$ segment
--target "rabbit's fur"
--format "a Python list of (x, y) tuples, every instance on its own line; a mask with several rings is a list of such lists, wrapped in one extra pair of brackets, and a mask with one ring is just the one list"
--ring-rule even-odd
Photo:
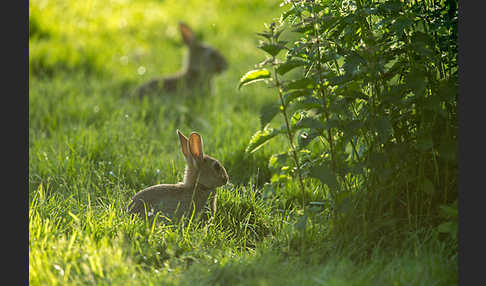
[(225, 185), (229, 179), (226, 170), (218, 160), (205, 154), (203, 150), (203, 142), (201, 137), (197, 132), (192, 132), (188, 139), (177, 129), (182, 152), (186, 160), (186, 167), (183, 182), (175, 184), (162, 184), (151, 186), (138, 192), (133, 196), (129, 205), (129, 212), (145, 216), (145, 211), (150, 219), (154, 217), (156, 212), (160, 212), (161, 217), (166, 218), (162, 220), (167, 223), (167, 220), (178, 219), (183, 215), (186, 217), (192, 216), (193, 210), (195, 216), (204, 208), (209, 197), (211, 194), (211, 200), (210, 207), (213, 215), (216, 211), (216, 201), (217, 199), (216, 188)]
[(187, 89), (191, 90), (198, 89), (211, 89), (211, 82), (213, 77), (217, 74), (221, 73), (227, 69), (228, 63), (224, 56), (217, 50), (212, 47), (197, 40), (192, 30), (186, 23), (179, 22), (179, 30), (183, 39), (189, 50), (188, 56), (182, 70), (172, 76), (158, 77), (152, 79), (138, 87), (134, 93), (140, 97), (151, 94), (158, 94), (162, 92), (173, 92), (179, 89)]

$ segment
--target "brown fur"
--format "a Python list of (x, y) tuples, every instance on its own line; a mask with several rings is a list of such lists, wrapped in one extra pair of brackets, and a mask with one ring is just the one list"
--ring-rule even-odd
[(134, 94), (140, 97), (151, 94), (158, 94), (166, 92), (172, 92), (185, 89), (189, 90), (200, 89), (211, 89), (211, 82), (213, 77), (227, 69), (227, 60), (220, 52), (206, 44), (198, 42), (192, 30), (185, 23), (179, 23), (179, 29), (182, 37), (186, 45), (189, 49), (189, 54), (185, 65), (182, 70), (175, 74), (170, 76), (160, 77), (156, 77), (141, 85), (135, 90)]
[(205, 206), (211, 195), (211, 201), (210, 206), (213, 216), (216, 211), (216, 201), (217, 199), (216, 188), (227, 183), (229, 179), (225, 169), (218, 160), (210, 156), (204, 154), (202, 139), (199, 134), (193, 132), (188, 139), (181, 133), (177, 130), (179, 137), (182, 152), (186, 160), (186, 167), (183, 182), (175, 184), (162, 184), (151, 186), (140, 191), (133, 196), (129, 206), (129, 212), (145, 216), (145, 213), (151, 220), (158, 211), (166, 219), (162, 221), (181, 218), (183, 215), (187, 217), (191, 216), (194, 211), (194, 216), (198, 215)]

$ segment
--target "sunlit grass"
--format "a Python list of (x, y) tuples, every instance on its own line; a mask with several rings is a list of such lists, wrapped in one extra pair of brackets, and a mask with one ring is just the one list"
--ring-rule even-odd
[[(342, 257), (329, 237), (332, 225), (308, 222), (306, 241), (308, 248), (303, 256), (300, 250), (301, 232), (294, 219), (300, 191), (294, 182), (278, 190), (271, 200), (264, 199), (264, 183), (270, 179), (268, 160), (270, 155), (287, 149), (285, 141), (274, 140), (252, 155), (244, 152), (250, 138), (260, 127), (259, 106), (275, 99), (271, 90), (257, 84), (237, 92), (238, 78), (264, 55), (255, 48), (258, 39), (255, 33), (280, 12), (279, 1), (179, 1), (175, 0), (111, 1), (37, 1), (29, 1), (29, 15), (32, 25), (29, 49), (30, 74), (29, 81), (29, 285), (64, 285), (68, 284), (117, 285), (270, 285), (281, 284), (308, 285), (409, 285), (447, 285), (456, 278), (454, 259), (444, 259), (449, 254), (433, 241), (416, 250), (389, 257), (385, 252), (377, 254), (375, 261), (362, 265), (350, 258)], [(203, 135), (205, 152), (221, 160), (227, 169), (231, 184), (219, 189), (218, 212), (212, 222), (159, 227), (131, 217), (126, 210), (129, 198), (144, 187), (160, 183), (176, 183), (183, 178), (184, 160), (177, 141), (176, 128), (186, 133), (196, 130)], [(203, 40), (220, 49), (230, 62), (230, 68), (216, 79), (212, 96), (166, 97), (139, 100), (126, 96), (129, 90), (150, 77), (174, 72), (182, 66), (183, 55), (187, 52), (176, 29), (179, 19), (188, 22)], [(324, 200), (318, 186), (310, 182), (310, 199)], [(144, 65), (146, 72), (140, 75), (136, 70)], [(324, 221), (325, 217), (317, 216), (311, 219)]]
[[(199, 37), (222, 50), (229, 59), (231, 66), (229, 73), (234, 77), (238, 77), (240, 70), (237, 66), (248, 67), (242, 60), (258, 53), (253, 47), (256, 41), (254, 33), (263, 26), (262, 17), (271, 20), (272, 16), (278, 16), (278, 1), (264, 1), (260, 2), (234, 1), (227, 3), (223, 1), (156, 1), (152, 0), (138, 1), (64, 1), (31, 1), (29, 5), (29, 18), (35, 22), (50, 35), (48, 40), (31, 41), (29, 46), (30, 50), (30, 62), (42, 61), (44, 69), (57, 68), (54, 63), (64, 63), (72, 69), (78, 66), (86, 65), (86, 55), (96, 54), (91, 61), (92, 67), (85, 67), (88, 71), (100, 69), (119, 77), (142, 81), (152, 76), (175, 71), (180, 68), (184, 51), (177, 27), (178, 21), (184, 21), (195, 28)], [(146, 71), (143, 75), (138, 75), (137, 70), (140, 66), (144, 66)]]

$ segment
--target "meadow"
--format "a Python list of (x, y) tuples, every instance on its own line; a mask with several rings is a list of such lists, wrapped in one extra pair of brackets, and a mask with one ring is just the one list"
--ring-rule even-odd
[[(396, 220), (380, 213), (372, 223), (362, 224), (366, 219), (348, 206), (348, 215), (336, 221), (325, 206), (331, 200), (327, 187), (314, 178), (305, 178), (304, 182), (309, 209), (302, 208), (302, 187), (295, 176), (277, 172), (269, 160), (289, 148), (285, 137), (274, 137), (254, 152), (246, 152), (254, 134), (263, 129), (261, 108), (275, 102), (276, 91), (262, 84), (254, 84), (238, 89), (240, 78), (265, 58), (265, 52), (257, 48), (260, 39), (257, 34), (286, 10), (281, 1), (115, 0), (109, 1), (29, 0), (29, 180), (28, 186), (29, 285), (456, 285), (458, 277), (457, 252), (454, 218), (454, 190), (444, 199), (438, 195), (416, 215), (426, 214), (434, 218), (426, 225), (409, 214), (408, 221)], [(176, 134), (177, 128), (185, 134), (196, 131), (202, 135), (206, 153), (220, 160), (228, 172), (230, 183), (220, 188), (216, 216), (208, 222), (198, 220), (163, 226), (149, 223), (128, 213), (127, 206), (132, 196), (143, 188), (156, 184), (182, 182), (185, 164)], [(229, 62), (228, 70), (216, 77), (210, 95), (200, 90), (189, 96), (180, 95), (147, 97), (141, 100), (129, 96), (130, 90), (152, 77), (175, 72), (182, 67), (182, 60), (187, 51), (177, 30), (177, 21), (184, 21), (192, 27), (200, 39), (221, 51)], [(271, 124), (281, 125), (285, 120), (276, 117)], [(451, 217), (436, 215), (433, 208), (440, 210)], [(442, 168), (436, 177), (443, 177)], [(433, 204), (438, 197), (442, 204)]]

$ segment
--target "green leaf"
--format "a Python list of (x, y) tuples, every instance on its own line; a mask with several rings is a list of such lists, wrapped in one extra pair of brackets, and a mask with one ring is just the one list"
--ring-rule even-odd
[(257, 33), (256, 34), (258, 35), (266, 38), (267, 39), (271, 39), (272, 37), (272, 33), (267, 31), (263, 31), (265, 32)]
[(302, 100), (300, 100), (290, 103), (287, 107), (288, 113), (291, 114), (302, 111), (309, 111), (313, 109), (322, 110), (322, 106), (321, 102), (317, 99), (312, 97), (309, 97)]
[(285, 45), (286, 41), (279, 41), (276, 43), (261, 42), (259, 46), (257, 47), (263, 50), (272, 56), (276, 56), (282, 49), (285, 49)]
[(275, 195), (276, 191), (272, 184), (270, 183), (265, 183), (262, 190), (262, 194), (264, 199), (266, 199), (271, 197)]
[(450, 205), (440, 205), (439, 207), (441, 211), (441, 213), (444, 217), (452, 219), (457, 219), (458, 217), (458, 212), (457, 201), (456, 201)]
[(442, 107), (442, 102), (439, 96), (435, 94), (428, 96), (421, 102), (421, 104), (424, 109), (431, 111), (438, 114), (445, 118), (447, 118), (447, 114), (446, 110)]
[(433, 148), (434, 147), (434, 143), (431, 137), (427, 137), (421, 136), (422, 137), (418, 137), (417, 140), (416, 146), (419, 150), (423, 151), (427, 151)]
[(415, 95), (418, 96), (424, 96), (425, 90), (427, 86), (427, 82), (426, 80), (427, 76), (425, 72), (426, 71), (421, 70), (417, 68), (418, 69), (414, 69), (406, 75), (405, 80), (407, 87), (408, 87), (413, 90)]
[(439, 88), (437, 94), (440, 95), (441, 99), (444, 101), (451, 103), (455, 103), (457, 99), (457, 95), (458, 89), (457, 80), (453, 80), (453, 78), (451, 78), (447, 80), (442, 80), (439, 84)]
[(295, 127), (298, 128), (307, 128), (321, 130), (325, 129), (325, 127), (326, 127), (322, 121), (316, 118), (308, 117), (304, 117), (298, 122), (297, 123)]
[(326, 120), (326, 122), (324, 124), (324, 129), (326, 130), (332, 128), (337, 128), (339, 127), (339, 123), (340, 121), (336, 119), (328, 119), (330, 120)]
[(284, 94), (283, 97), (284, 104), (287, 105), (293, 101), (293, 100), (298, 98), (301, 97), (308, 96), (312, 95), (313, 91), (313, 89), (302, 89), (298, 90), (294, 90)]
[(457, 223), (456, 223), (452, 221), (448, 221), (443, 223), (438, 226), (438, 231), (444, 233), (449, 233), (452, 235), (454, 235), (457, 230)]
[(366, 94), (359, 90), (349, 90), (351, 91), (347, 91), (342, 95), (344, 95), (346, 99), (353, 100), (360, 99), (364, 100), (368, 100), (369, 98)]
[(270, 103), (262, 106), (260, 110), (260, 118), (261, 128), (263, 129), (265, 125), (266, 125), (277, 115), (280, 110), (280, 105), (276, 103)]
[(299, 89), (312, 89), (314, 86), (314, 81), (309, 78), (301, 78), (303, 79), (294, 80), (284, 86), (286, 90)]
[(277, 73), (281, 75), (283, 75), (295, 68), (300, 66), (304, 66), (306, 63), (307, 62), (301, 59), (292, 59), (290, 60), (289, 60), (280, 64), (277, 69)]
[(344, 75), (336, 76), (329, 78), (329, 84), (332, 85), (340, 85), (350, 81), (353, 79), (350, 73), (345, 73)]
[(382, 144), (386, 142), (391, 136), (392, 134), (393, 128), (389, 120), (384, 116), (380, 116), (382, 117), (377, 118), (375, 122), (374, 121), (377, 131), (378, 131), (378, 135), (379, 143)]
[(423, 191), (431, 195), (435, 192), (435, 188), (433, 184), (429, 179), (425, 178), (422, 185)]
[(296, 101), (291, 103), (287, 106), (287, 111), (288, 109), (289, 113), (293, 113), (301, 111), (308, 111), (314, 109), (322, 110), (322, 103), (317, 99), (313, 97), (308, 97), (303, 100)]
[(415, 31), (411, 38), (411, 42), (412, 42), (411, 48), (424, 57), (430, 57), (434, 55), (433, 49), (429, 48), (433, 46), (433, 42), (430, 37), (426, 34), (422, 32), (418, 31)]
[(312, 140), (320, 136), (321, 133), (316, 131), (317, 130), (312, 130), (309, 132), (303, 131), (299, 133), (298, 137), (297, 138), (299, 148), (303, 148), (307, 146)]
[(326, 204), (325, 202), (313, 201), (314, 202), (309, 202), (309, 205), (321, 206), (325, 206)]
[(395, 85), (390, 87), (388, 91), (389, 92), (386, 92), (383, 98), (383, 103), (397, 106), (405, 104), (405, 102), (403, 99), (404, 95), (407, 91), (407, 87), (403, 84), (398, 84), (400, 85)]
[(269, 160), (268, 165), (268, 167), (272, 170), (281, 169), (279, 168), (286, 164), (287, 164), (288, 159), (289, 157), (288, 152), (283, 152), (279, 153), (273, 154), (272, 155)]
[(392, 30), (398, 35), (401, 36), (405, 35), (405, 30), (406, 30), (413, 25), (413, 21), (411, 19), (404, 15), (402, 15), (400, 16), (394, 20), (390, 28)]
[(260, 130), (255, 133), (250, 140), (249, 144), (245, 150), (245, 152), (250, 153), (252, 153), (258, 150), (272, 138), (281, 133), (281, 130), (279, 130), (272, 128), (265, 128), (264, 130)]
[(274, 184), (283, 184), (291, 180), (293, 178), (289, 175), (285, 174), (273, 174), (271, 179), (271, 183)]
[(336, 197), (336, 207), (339, 213), (345, 213), (349, 211), (352, 207), (352, 193), (350, 192), (339, 192)]
[(255, 70), (252, 70), (248, 72), (242, 77), (240, 79), (239, 86), (238, 84), (238, 89), (242, 88), (240, 87), (242, 86), (269, 78), (270, 78), (271, 74), (270, 73), (267, 69), (259, 69)]
[(301, 230), (299, 231), (304, 231), (306, 227), (307, 221), (307, 215), (303, 215), (305, 216), (300, 217), (296, 223), (295, 225), (296, 229)]
[(342, 129), (344, 136), (347, 140), (349, 140), (355, 136), (357, 135), (358, 131), (363, 125), (364, 124), (361, 120), (353, 119), (355, 120), (350, 120), (345, 123)]
[(328, 166), (322, 165), (320, 166), (315, 166), (311, 167), (309, 171), (310, 171), (309, 174), (311, 177), (319, 179), (323, 184), (326, 184), (329, 188), (333, 189), (337, 189), (338, 187), (338, 183), (336, 177)]
[(294, 29), (292, 29), (292, 32), (299, 33), (309, 33), (314, 34), (315, 32), (315, 26), (312, 24), (314, 23), (299, 23), (295, 25), (294, 24)]
[(282, 21), (283, 21), (288, 17), (291, 15), (294, 15), (295, 17), (296, 12), (294, 7), (293, 7), (288, 10), (282, 13), (281, 18), (282, 16)]
[(255, 33), (258, 35), (264, 37), (269, 40), (272, 38), (276, 40), (278, 39), (280, 35), (283, 31), (283, 29), (279, 29), (281, 30), (274, 30), (273, 35), (271, 31), (266, 31), (259, 33)]
[(381, 152), (371, 151), (368, 156), (368, 160), (367, 164), (370, 168), (375, 169), (383, 168), (387, 160), (387, 159), (383, 152)]
[(454, 162), (455, 160), (457, 163), (457, 150), (458, 146), (457, 145), (457, 141), (452, 139), (452, 140), (445, 141), (445, 140), (441, 142), (438, 148), (439, 156), (444, 159), (450, 161)]
[(339, 19), (339, 17), (331, 15), (324, 15), (320, 18), (322, 19), (321, 24), (321, 30), (329, 30), (334, 27), (337, 23)]
[(448, 233), (455, 239), (457, 238), (458, 226), (458, 214), (457, 199), (455, 202), (449, 205), (440, 205), (441, 214), (449, 220), (441, 224), (437, 227), (438, 232)]
[(364, 59), (359, 55), (356, 53), (354, 53), (345, 58), (345, 62), (342, 67), (346, 72), (347, 73), (355, 73), (357, 70), (359, 65), (361, 64), (361, 65), (366, 63)]
[(388, 1), (378, 5), (378, 10), (383, 13), (383, 12), (390, 13), (397, 13), (401, 10), (404, 5), (402, 2), (398, 1)]

